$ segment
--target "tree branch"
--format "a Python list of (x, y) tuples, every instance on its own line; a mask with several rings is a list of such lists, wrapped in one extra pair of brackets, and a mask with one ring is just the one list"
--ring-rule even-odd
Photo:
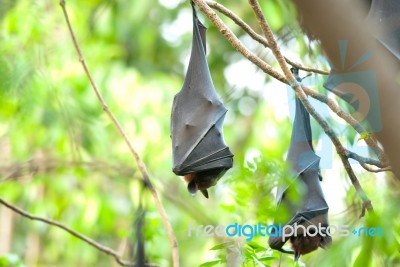
[(365, 162), (364, 164), (360, 164), (364, 169), (370, 172), (376, 173), (390, 171), (392, 172), (393, 170), (389, 167), (379, 168), (377, 169), (373, 168), (367, 164)]
[[(18, 214), (31, 220), (39, 221), (47, 224), (61, 229), (67, 232), (77, 238), (85, 242), (96, 249), (104, 253), (113, 257), (120, 265), (125, 266), (130, 266), (134, 267), (137, 265), (134, 263), (123, 260), (117, 252), (112, 249), (97, 242), (71, 229), (59, 222), (45, 218), (34, 215), (31, 214), (11, 204), (4, 200), (5, 199), (0, 198), (0, 203)], [(152, 267), (156, 267), (156, 264), (147, 264), (144, 266)]]
[(365, 209), (369, 211), (374, 211), (371, 203), (365, 192), (361, 186), (348, 160), (346, 150), (342, 145), (336, 135), (326, 121), (317, 113), (308, 100), (307, 97), (299, 83), (298, 83), (286, 64), (285, 60), (281, 53), (272, 31), (269, 26), (262, 12), (257, 0), (248, 0), (254, 12), (273, 53), (291, 86), (294, 90), (296, 95), (303, 104), (306, 109), (314, 118), (323, 129), (324, 131), (330, 138), (335, 147), (338, 154), (348, 174), (351, 181), (363, 203), (363, 209), (361, 215), (364, 215)]
[(345, 150), (345, 156), (346, 154), (347, 158), (351, 158), (357, 161), (361, 164), (368, 164), (376, 166), (380, 168), (384, 168), (386, 166), (383, 166), (378, 160), (370, 159), (372, 158), (363, 157), (354, 152), (350, 151), (346, 149)]
[[(224, 23), (212, 9), (207, 5), (205, 0), (194, 0), (194, 1), (201, 11), (205, 14), (232, 46), (236, 50), (267, 74), (284, 83), (289, 84), (288, 80), (281, 74), (272, 69), (272, 67), (255, 55), (245, 47), (235, 35)], [(341, 118), (354, 128), (359, 134), (364, 134), (366, 131), (359, 122), (354, 119), (351, 115), (341, 110), (334, 100), (331, 99), (310, 88), (302, 86), (306, 94), (328, 105), (329, 108)], [(387, 166), (387, 161), (382, 150), (372, 136), (368, 135), (364, 141), (375, 150), (380, 160), (379, 167)], [(371, 158), (370, 162), (375, 162)]]
[[(340, 0), (332, 2), (316, 0), (303, 1), (301, 0), (292, 0), (301, 18), (301, 25), (304, 31), (315, 39), (318, 39), (327, 56), (336, 69), (341, 69), (341, 52), (337, 45), (339, 40), (345, 40), (350, 44), (346, 50), (346, 62), (355, 62), (362, 55), (367, 53), (373, 56), (357, 68), (357, 72), (368, 71), (372, 71), (374, 78), (374, 89), (378, 93), (377, 100), (381, 110), (376, 112), (377, 118), (382, 125), (381, 129), (374, 134), (381, 144), (390, 163), (395, 175), (400, 179), (400, 144), (397, 140), (400, 133), (400, 120), (398, 120), (398, 101), (400, 94), (398, 79), (398, 75), (400, 71), (398, 61), (388, 50), (388, 49), (377, 42), (375, 36), (381, 34), (381, 29), (374, 27), (366, 22), (360, 8), (352, 1)], [(359, 99), (365, 104), (366, 99)], [(349, 92), (355, 92), (350, 88)]]
[(110, 110), (101, 94), (96, 85), (91, 75), (85, 60), (82, 52), (77, 41), (76, 37), (69, 19), (68, 13), (66, 9), (64, 0), (60, 0), (60, 5), (62, 9), (69, 31), (71, 37), (76, 51), (78, 55), (86, 75), (89, 80), (92, 87), (103, 109), (109, 117), (115, 126), (127, 145), (136, 162), (144, 180), (151, 193), (157, 208), (160, 214), (163, 223), (168, 235), (170, 242), (172, 250), (172, 261), (174, 267), (179, 267), (179, 259), (178, 244), (172, 228), (170, 223), (167, 217), (166, 212), (162, 204), (154, 187), (151, 182), (147, 171), (145, 165), (129, 140), (117, 119)]
[(120, 174), (126, 176), (131, 176), (135, 173), (135, 169), (130, 167), (125, 166), (121, 164), (110, 164), (109, 162), (99, 161), (65, 161), (54, 159), (42, 159), (34, 157), (30, 159), (22, 162), (17, 162), (10, 165), (0, 165), (0, 183), (13, 179), (18, 179), (22, 177), (28, 176), (32, 176), (39, 173), (48, 173), (53, 171), (58, 168), (71, 167), (69, 168), (78, 167), (85, 167), (104, 172), (107, 171), (116, 171)]
[[(265, 46), (266, 47), (270, 48), (270, 47), (267, 40), (252, 29), (251, 27), (232, 11), (221, 4), (215, 1), (210, 0), (206, 0), (207, 5), (217, 10), (221, 13), (228, 17), (233, 21), (240, 27), (251, 37), (256, 41)], [(286, 57), (284, 57), (285, 61), (292, 66), (302, 70), (304, 71), (321, 74), (323, 75), (327, 75), (330, 73), (327, 71), (321, 70), (313, 68), (305, 67), (298, 63), (294, 62)]]
[(347, 157), (349, 152), (344, 148), (335, 134), (324, 119), (318, 114), (308, 101), (304, 91), (294, 78), (288, 67), (286, 66), (286, 62), (280, 51), (271, 31), (265, 20), (257, 2), (250, 0), (250, 4), (256, 4), (259, 8), (255, 12), (259, 20), (260, 17), (265, 23), (259, 21), (262, 27), (263, 32), (267, 39), (270, 48), (274, 54), (285, 74), (285, 76), (273, 70), (271, 66), (256, 56), (246, 48), (228, 27), (223, 22), (213, 10), (208, 6), (204, 0), (193, 0), (200, 10), (204, 13), (236, 50), (243, 54), (248, 59), (255, 64), (265, 72), (281, 82), (288, 84), (293, 88), (296, 94), (302, 102), (307, 110), (316, 120), (330, 138), (335, 147), (352, 183), (363, 202), (363, 209), (373, 210), (371, 203), (353, 171)]
[[(321, 102), (326, 104), (332, 111), (346, 122), (356, 130), (360, 134), (364, 134), (367, 132), (365, 128), (352, 116), (341, 109), (334, 100), (310, 88), (306, 87), (302, 85), (304, 92), (308, 95)], [(381, 164), (387, 166), (388, 162), (383, 150), (379, 146), (375, 138), (369, 134), (364, 140), (375, 152), (380, 160)]]
[(262, 60), (257, 56), (246, 48), (240, 40), (234, 34), (229, 27), (227, 27), (214, 11), (208, 6), (204, 0), (192, 0), (199, 8), (210, 20), (234, 48), (250, 61), (260, 68), (266, 73), (278, 80), (284, 83), (287, 83), (286, 78), (280, 73), (276, 71), (267, 63)]
[[(309, 95), (323, 103), (327, 104), (330, 109), (336, 114), (350, 125), (360, 134), (367, 132), (362, 125), (349, 114), (341, 110), (335, 101), (321, 94), (316, 91), (306, 87), (302, 85), (303, 89), (307, 95)], [(238, 16), (230, 10), (224, 6), (214, 1), (206, 0), (207, 5), (217, 10), (231, 19), (254, 39), (266, 47), (270, 48), (267, 40), (262, 36), (258, 34), (247, 24)], [(387, 165), (388, 161), (384, 154), (383, 150), (379, 146), (376, 141), (372, 136), (368, 136), (365, 140), (368, 145), (373, 148), (382, 164), (383, 165)], [(329, 74), (329, 72), (311, 68), (304, 67), (301, 65), (296, 63), (285, 57), (284, 56), (285, 61), (292, 66), (305, 71), (322, 74)]]

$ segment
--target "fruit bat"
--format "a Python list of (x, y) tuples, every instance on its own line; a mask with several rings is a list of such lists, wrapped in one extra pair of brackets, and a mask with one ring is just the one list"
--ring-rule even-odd
[(173, 172), (178, 175), (184, 176), (184, 180), (188, 183), (188, 190), (193, 196), (199, 189), (207, 199), (208, 197), (207, 187), (208, 188), (216, 184), (219, 179), (233, 164), (233, 155), (229, 149), (225, 144), (223, 138), (222, 130), (224, 118), (227, 110), (217, 95), (212, 81), (206, 58), (206, 28), (199, 20), (193, 2), (191, 2), (193, 13), (193, 33), (191, 54), (188, 68), (183, 86), (180, 92), (175, 95), (172, 108), (171, 121), (171, 133), (173, 157)]
[[(288, 216), (282, 216), (277, 219), (278, 215), (275, 219), (274, 226), (279, 224), (292, 226), (301, 225), (307, 228), (307, 226), (312, 225), (326, 227), (328, 226), (328, 206), (325, 200), (320, 184), (321, 177), (319, 166), (320, 158), (314, 151), (312, 143), (312, 135), (310, 123), (310, 116), (299, 99), (296, 97), (296, 103), (295, 116), (287, 159), (294, 175), (290, 182), (278, 188), (277, 197), (277, 215), (281, 212), (286, 212)], [(309, 235), (303, 236), (303, 232), (299, 231), (296, 236), (288, 236), (284, 238), (281, 236), (270, 236), (268, 242), (271, 248), (287, 253), (295, 253), (295, 261), (300, 255), (308, 253), (320, 247), (324, 248), (331, 243), (331, 237), (322, 229), (322, 235), (318, 234), (314, 236)], [(296, 186), (301, 186), (304, 188), (304, 192), (297, 201), (290, 199), (288, 192)], [(282, 247), (290, 239), (294, 251), (288, 250)], [(292, 68), (292, 72), (300, 83), (301, 79), (298, 75), (298, 69)]]

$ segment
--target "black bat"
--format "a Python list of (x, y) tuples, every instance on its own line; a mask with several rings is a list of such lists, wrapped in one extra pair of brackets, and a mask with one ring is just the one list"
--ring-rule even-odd
[[(291, 169), (294, 174), (294, 180), (285, 185), (278, 188), (277, 197), (277, 215), (274, 222), (275, 226), (279, 224), (292, 226), (299, 225), (307, 226), (312, 225), (326, 227), (328, 226), (328, 206), (325, 200), (320, 184), (321, 177), (319, 165), (320, 157), (315, 154), (312, 143), (312, 135), (310, 123), (310, 116), (299, 99), (296, 96), (296, 109), (288, 155), (286, 160), (291, 164)], [(297, 236), (287, 236), (283, 240), (281, 236), (270, 236), (268, 242), (271, 248), (287, 253), (294, 253), (296, 261), (300, 255), (308, 253), (320, 247), (325, 247), (331, 243), (331, 237), (327, 235), (323, 229), (323, 235), (309, 236), (303, 236), (298, 231)], [(288, 192), (300, 184), (305, 189), (300, 200), (295, 201), (289, 197)], [(294, 251), (288, 250), (282, 247), (290, 239)], [(292, 72), (300, 83), (301, 79), (298, 75), (298, 69), (291, 68)], [(288, 213), (283, 215), (278, 213), (284, 213)]]
[(194, 195), (199, 190), (208, 198), (207, 188), (216, 184), (219, 179), (233, 164), (233, 155), (224, 142), (222, 133), (223, 121), (227, 110), (217, 95), (212, 81), (206, 58), (206, 28), (199, 20), (193, 2), (191, 2), (193, 11), (193, 31), (192, 48), (190, 60), (183, 87), (180, 92), (176, 94), (173, 102), (171, 118), (171, 131), (173, 158), (173, 172), (178, 175), (184, 176), (185, 180), (188, 184), (188, 191)]

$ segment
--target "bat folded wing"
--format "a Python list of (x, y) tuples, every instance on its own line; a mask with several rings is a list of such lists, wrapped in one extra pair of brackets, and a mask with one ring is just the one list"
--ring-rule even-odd
[[(322, 248), (327, 248), (332, 242), (331, 236), (327, 234), (326, 230), (327, 224), (325, 225), (320, 223), (323, 221), (327, 222), (327, 215), (328, 214), (325, 213), (315, 216), (310, 220), (300, 214), (294, 217), (288, 225), (292, 225), (292, 229), (298, 229), (296, 235), (301, 236), (307, 235), (307, 233), (304, 233), (303, 227), (306, 229), (310, 226), (319, 226), (321, 224), (321, 231), (320, 232), (324, 235), (319, 241), (318, 246)], [(282, 228), (282, 235), (276, 234), (275, 236), (271, 236), (268, 241), (269, 246), (273, 249), (278, 250), (282, 252), (290, 254), (294, 254), (294, 250), (289, 248), (285, 247), (286, 242), (293, 237), (291, 234), (292, 230), (288, 228)], [(300, 228), (299, 226), (304, 226)]]
[(228, 165), (229, 160), (225, 159), (223, 164), (219, 160), (222, 158), (232, 158), (232, 154), (224, 143), (222, 132), (223, 122), (227, 110), (219, 99), (211, 82), (207, 74), (204, 79), (196, 82), (199, 76), (193, 77), (186, 77), (185, 83), (181, 91), (175, 97), (172, 110), (171, 119), (171, 131), (173, 158), (173, 171), (178, 175), (183, 175), (201, 170), (207, 170), (211, 168), (223, 167), (230, 168), (232, 164)]
[(196, 141), (194, 146), (189, 146), (185, 157), (177, 162), (182, 162), (173, 166), (173, 171), (178, 175), (183, 175), (194, 172), (198, 172), (213, 169), (228, 169), (232, 167), (233, 161), (232, 159), (233, 155), (225, 144), (223, 139), (222, 128), (223, 121), (225, 113), (200, 139)]

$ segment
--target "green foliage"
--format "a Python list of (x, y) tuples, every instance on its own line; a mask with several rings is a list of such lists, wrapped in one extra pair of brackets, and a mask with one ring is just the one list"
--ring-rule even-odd
[(0, 267), (23, 267), (25, 266), (19, 258), (18, 256), (12, 254), (8, 254), (10, 255), (0, 256)]
[[(193, 198), (187, 193), (185, 184), (172, 173), (169, 128), (170, 111), (174, 95), (182, 86), (191, 39), (190, 7), (187, 1), (172, 1), (167, 6), (165, 1), (70, 0), (66, 3), (78, 40), (94, 79), (111, 109), (120, 122), (144, 161), (164, 205), (178, 240), (182, 266), (223, 266), (233, 261), (244, 266), (294, 266), (293, 257), (269, 250), (266, 237), (257, 237), (247, 244), (242, 238), (223, 238), (188, 235), (188, 225), (193, 221), (198, 225), (273, 223), (275, 213), (275, 187), (290, 177), (285, 160), (291, 128), (289, 119), (278, 114), (272, 105), (278, 92), (285, 90), (285, 85), (273, 83), (270, 77), (262, 77), (262, 82), (273, 87), (258, 89), (237, 85), (227, 79), (227, 69), (243, 60), (208, 21), (208, 59), (216, 88), (229, 109), (224, 130), (225, 139), (234, 153), (234, 166), (210, 192), (209, 201), (199, 195)], [(146, 208), (144, 232), (146, 259), (161, 266), (170, 266), (170, 245), (159, 215), (148, 190), (144, 189), (140, 174), (127, 147), (98, 103), (76, 55), (58, 1), (17, 1), (3, 0), (0, 8), (0, 197), (34, 214), (56, 220), (121, 253), (125, 259), (135, 260), (136, 233), (134, 226), (140, 204)], [(368, 175), (360, 175), (376, 208), (376, 215), (358, 220), (360, 203), (353, 189), (343, 188), (348, 191), (345, 201), (349, 209), (342, 217), (332, 214), (333, 223), (348, 223), (352, 225), (381, 226), (385, 234), (383, 238), (359, 237), (335, 238), (331, 249), (302, 257), (300, 266), (332, 266), (332, 261), (339, 266), (399, 266), (400, 222), (396, 206), (399, 196), (385, 181)], [(21, 217), (0, 206), (0, 234), (6, 232), (10, 235), (0, 237), (0, 266), (115, 266), (114, 259), (101, 253), (80, 240), (59, 229)], [(324, 64), (317, 60), (321, 52), (316, 43), (309, 44), (297, 25), (295, 10), (286, 0), (261, 1), (266, 16), (277, 36), (283, 51), (297, 55), (304, 65), (322, 68)], [(257, 30), (258, 26), (247, 3), (236, 1), (221, 1)], [(276, 65), (264, 47), (254, 43), (232, 22), (223, 18), (243, 42), (264, 59)], [(356, 137), (350, 132), (344, 134), (351, 142)], [(346, 176), (331, 178), (342, 184)], [(292, 194), (293, 199), (299, 198), (300, 190)]]

